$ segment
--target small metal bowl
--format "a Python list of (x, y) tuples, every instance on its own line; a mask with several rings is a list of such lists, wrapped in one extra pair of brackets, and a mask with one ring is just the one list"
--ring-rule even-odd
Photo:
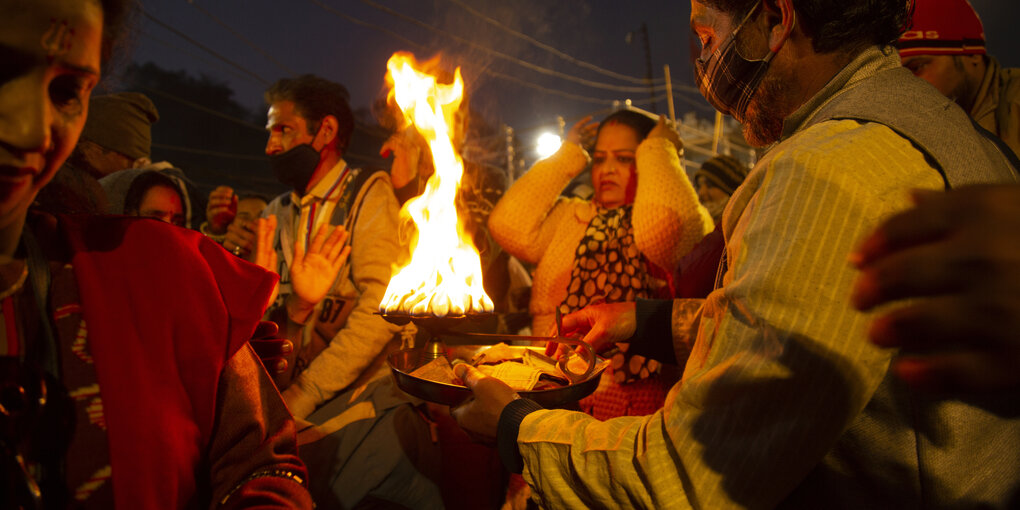
[[(438, 382), (420, 378), (410, 375), (413, 371), (432, 360), (422, 348), (411, 348), (393, 352), (388, 357), (388, 362), (398, 387), (410, 395), (427, 401), (450, 406), (457, 406), (473, 394), (467, 387)], [(591, 375), (585, 380), (559, 388), (518, 392), (521, 397), (530, 399), (547, 408), (558, 407), (575, 402), (591, 394), (597, 388), (602, 371), (607, 367), (609, 363), (600, 363)], [(489, 345), (462, 345), (447, 348), (446, 358), (472, 359), (479, 352), (493, 346)], [(517, 346), (509, 346), (511, 350), (520, 351), (523, 356), (523, 350), (530, 349), (542, 353), (544, 349), (539, 347)]]

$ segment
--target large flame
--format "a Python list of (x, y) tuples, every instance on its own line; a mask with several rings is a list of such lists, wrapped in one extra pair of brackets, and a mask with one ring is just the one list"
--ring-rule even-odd
[(452, 84), (440, 84), (435, 77), (420, 71), (412, 54), (396, 53), (389, 59), (387, 79), (392, 85), (390, 96), (400, 108), (407, 123), (412, 124), (428, 143), (433, 157), (435, 172), (428, 180), (422, 195), (409, 200), (401, 210), (402, 219), (411, 216), (417, 231), (410, 242), (411, 258), (407, 265), (395, 269), (380, 305), (382, 312), (416, 315), (453, 316), (493, 311), (493, 303), (483, 290), (481, 266), (478, 253), (457, 214), (455, 200), (463, 172), (463, 162), (453, 145), (453, 120), (463, 96), (463, 82), (458, 67)]

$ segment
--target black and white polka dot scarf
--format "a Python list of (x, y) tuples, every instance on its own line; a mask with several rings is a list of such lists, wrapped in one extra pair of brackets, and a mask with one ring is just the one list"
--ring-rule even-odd
[(609, 303), (634, 301), (638, 298), (648, 297), (648, 278), (645, 261), (636, 246), (631, 218), (632, 205), (610, 209), (599, 208), (589, 223), (584, 234), (575, 251), (575, 260), (566, 297), (559, 307), (564, 314), (576, 311), (590, 304), (604, 302)]
[[(559, 307), (561, 313), (566, 314), (579, 310), (591, 304), (634, 301), (638, 298), (647, 298), (652, 295), (646, 261), (636, 246), (631, 218), (632, 205), (610, 209), (598, 208), (575, 251), (574, 265), (565, 298)], [(619, 364), (628, 374), (615, 374), (618, 381), (623, 382), (646, 377), (655, 370), (650, 370), (643, 359), (624, 359), (619, 363), (613, 362), (614, 368)], [(626, 346), (620, 345), (621, 351), (626, 351)], [(626, 356), (621, 352), (618, 356)]]

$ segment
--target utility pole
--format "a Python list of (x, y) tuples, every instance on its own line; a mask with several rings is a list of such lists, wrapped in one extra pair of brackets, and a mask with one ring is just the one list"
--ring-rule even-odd
[(646, 23), (643, 22), (641, 26), (642, 35), (644, 40), (644, 46), (646, 61), (646, 79), (648, 83), (651, 104), (650, 105), (652, 113), (658, 113), (656, 108), (655, 99), (655, 92), (653, 80), (653, 71), (651, 54), (649, 37)]
[(675, 125), (676, 119), (672, 91), (673, 91), (669, 64), (664, 65), (664, 72), (667, 102), (669, 118)]
[[(649, 36), (646, 22), (642, 22), (641, 26), (639, 31), (643, 39), (643, 44), (645, 56), (646, 70), (646, 81), (649, 87), (650, 101), (650, 110), (654, 113), (658, 113), (655, 102), (655, 89), (653, 79), (653, 70)], [(627, 33), (626, 42), (631, 43), (633, 39), (634, 31)]]

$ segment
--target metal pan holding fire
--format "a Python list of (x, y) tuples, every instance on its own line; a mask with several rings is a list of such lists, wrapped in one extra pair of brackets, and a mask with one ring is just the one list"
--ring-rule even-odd
[[(452, 406), (457, 406), (473, 394), (467, 387), (434, 381), (413, 376), (409, 374), (433, 359), (426, 350), (419, 348), (410, 348), (391, 353), (388, 357), (388, 362), (398, 387), (405, 392), (415, 397), (432, 402)], [(591, 394), (598, 386), (601, 374), (609, 364), (598, 358), (586, 378), (577, 382), (561, 387), (540, 390), (518, 391), (521, 396), (535, 401), (546, 408), (558, 407), (575, 402)], [(445, 354), (448, 359), (471, 359), (493, 345), (457, 345), (445, 347)], [(522, 357), (525, 350), (532, 350), (540, 354), (544, 351), (544, 347), (518, 346), (508, 346), (511, 351), (520, 352)], [(508, 335), (507, 340), (515, 337)]]
[[(402, 238), (407, 240), (408, 256), (395, 266), (379, 308), (380, 315), (386, 320), (401, 325), (413, 322), (430, 334), (425, 347), (402, 350), (390, 355), (388, 360), (399, 388), (410, 394), (428, 400), (449, 405), (459, 404), (471, 395), (470, 389), (411, 376), (410, 372), (443, 355), (448, 359), (471, 359), (473, 354), (491, 345), (460, 345), (448, 349), (443, 338), (459, 336), (473, 344), (493, 344), (523, 338), (510, 336), (498, 339), (453, 331), (470, 328), (471, 322), (493, 316), (494, 304), (484, 290), (482, 265), (473, 237), (464, 227), (469, 223), (458, 211), (457, 198), (465, 167), (454, 143), (463, 124), (457, 118), (463, 96), (464, 84), (459, 69), (454, 70), (452, 83), (442, 83), (425, 70), (433, 64), (421, 65), (408, 53), (393, 54), (387, 64), (387, 82), (391, 87), (386, 103), (398, 107), (408, 128), (413, 127), (427, 143), (435, 170), (428, 180), (420, 196), (410, 199), (401, 209)], [(595, 355), (585, 343), (586, 370), (579, 374), (567, 370), (565, 360), (557, 362), (553, 372), (566, 377), (566, 386), (520, 393), (550, 407), (577, 401), (595, 390), (604, 363), (599, 364), (600, 371), (594, 371)], [(512, 347), (522, 354), (531, 347)], [(574, 340), (560, 338), (556, 341), (578, 343)], [(550, 360), (539, 360), (547, 367)]]

